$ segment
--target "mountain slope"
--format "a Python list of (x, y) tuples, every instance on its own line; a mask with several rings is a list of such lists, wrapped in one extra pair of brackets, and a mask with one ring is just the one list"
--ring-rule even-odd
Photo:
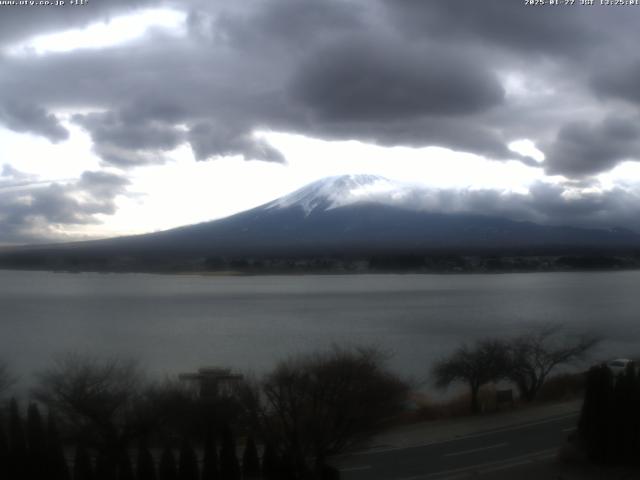
[[(475, 251), (569, 251), (573, 249), (634, 249), (640, 247), (640, 236), (627, 230), (601, 230), (540, 225), (501, 218), (469, 214), (444, 214), (416, 210), (401, 202), (390, 202), (396, 185), (380, 176), (341, 176), (321, 180), (265, 205), (222, 219), (151, 234), (27, 250), (32, 257), (39, 255), (50, 263), (61, 255), (72, 255), (81, 267), (86, 261), (112, 262), (115, 257), (121, 262), (194, 262), (205, 257), (247, 257), (290, 256), (305, 257), (335, 255), (367, 256), (383, 254), (423, 254), (434, 251), (470, 252)], [(19, 253), (0, 254), (0, 263), (7, 264), (7, 259), (16, 258)]]

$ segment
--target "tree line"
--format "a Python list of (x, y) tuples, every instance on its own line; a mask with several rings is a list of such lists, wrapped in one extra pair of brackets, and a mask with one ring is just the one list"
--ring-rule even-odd
[[(241, 479), (339, 479), (338, 471), (328, 464), (327, 458), (360, 446), (375, 432), (407, 408), (411, 385), (387, 367), (389, 355), (375, 347), (336, 347), (323, 351), (290, 357), (259, 378), (249, 378), (207, 396), (194, 387), (174, 378), (151, 382), (134, 360), (97, 358), (76, 354), (61, 355), (37, 376), (25, 416), (14, 399), (0, 409), (0, 477), (15, 480), (45, 478), (106, 480)], [(516, 337), (484, 339), (470, 345), (462, 345), (431, 369), (437, 385), (443, 387), (459, 380), (470, 386), (470, 412), (480, 413), (478, 393), (482, 384), (508, 378), (517, 388), (523, 401), (533, 401), (552, 371), (560, 365), (582, 358), (599, 342), (594, 336), (567, 337), (554, 328), (541, 328)], [(6, 366), (0, 363), (0, 397), (11, 388), (13, 380)], [(43, 421), (40, 412), (46, 411), (47, 422)]]
[[(38, 478), (115, 480), (278, 479), (339, 479), (338, 471), (327, 464), (327, 458), (357, 444), (404, 408), (409, 389), (408, 384), (387, 368), (385, 355), (376, 348), (334, 348), (330, 350), (288, 358), (260, 379), (247, 379), (213, 396), (202, 396), (197, 389), (175, 379), (153, 382), (147, 380), (135, 361), (120, 359), (102, 359), (76, 354), (62, 355), (47, 369), (39, 374), (30, 395), (32, 402), (24, 419), (15, 400), (10, 401), (0, 422), (0, 478), (27, 480)], [(49, 426), (31, 427), (40, 424), (40, 408), (48, 411)], [(53, 458), (60, 471), (53, 477)], [(49, 474), (33, 470), (37, 464)]]
[(251, 436), (246, 440), (240, 464), (233, 434), (227, 426), (222, 431), (220, 448), (215, 436), (209, 436), (205, 442), (201, 452), (197, 453), (190, 440), (184, 437), (177, 449), (168, 444), (152, 453), (145, 438), (139, 439), (135, 448), (122, 449), (112, 458), (107, 451), (98, 448), (93, 450), (83, 443), (77, 443), (73, 451), (66, 447), (59, 434), (55, 417), (50, 412), (45, 423), (37, 404), (31, 403), (24, 418), (16, 400), (11, 399), (8, 409), (8, 419), (0, 432), (0, 478), (14, 480), (148, 480), (173, 480), (268, 479), (291, 478), (273, 450), (266, 451), (261, 464), (255, 442)]

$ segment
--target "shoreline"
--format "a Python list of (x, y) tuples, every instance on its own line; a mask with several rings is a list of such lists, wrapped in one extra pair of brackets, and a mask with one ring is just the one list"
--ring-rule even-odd
[(134, 274), (172, 276), (223, 277), (239, 277), (296, 276), (348, 276), (369, 275), (378, 276), (430, 275), (446, 276), (457, 275), (497, 275), (551, 273), (600, 273), (633, 272), (640, 271), (640, 267), (589, 269), (534, 269), (512, 270), (398, 270), (381, 271), (377, 270), (369, 270), (347, 271), (340, 270), (328, 271), (287, 270), (257, 271), (224, 270), (220, 271), (198, 270), (191, 271), (187, 270), (172, 271), (156, 270), (133, 270), (63, 269), (41, 268), (14, 268), (0, 266), (0, 271), (11, 272), (32, 272), (66, 274), (81, 274), (85, 273), (106, 274)]

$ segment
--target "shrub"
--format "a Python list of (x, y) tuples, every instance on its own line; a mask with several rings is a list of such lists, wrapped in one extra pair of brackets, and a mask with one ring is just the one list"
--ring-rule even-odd
[(267, 375), (255, 397), (253, 408), (260, 408), (260, 414), (254, 417), (261, 419), (260, 428), (269, 442), (279, 445), (284, 457), (288, 460), (287, 469), (292, 468), (296, 475), (304, 475), (330, 455), (339, 453), (360, 443), (390, 418), (396, 415), (405, 408), (408, 390), (408, 385), (385, 367), (387, 357), (380, 350), (373, 348), (343, 348), (335, 347), (329, 351), (294, 357), (279, 363), (271, 374)]

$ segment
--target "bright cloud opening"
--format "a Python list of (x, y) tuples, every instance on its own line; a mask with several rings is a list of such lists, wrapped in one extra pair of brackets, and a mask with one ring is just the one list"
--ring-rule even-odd
[(494, 161), (480, 156), (438, 147), (415, 148), (403, 147), (386, 147), (355, 141), (327, 141), (289, 133), (263, 132), (259, 134), (284, 154), (288, 161), (290, 174), (308, 182), (327, 176), (333, 175), (367, 173), (378, 175), (391, 179), (423, 185), (436, 188), (495, 189), (526, 193), (530, 185), (546, 177), (541, 169), (528, 166), (516, 161)]
[(543, 152), (537, 148), (534, 142), (528, 139), (521, 139), (511, 142), (507, 147), (512, 151), (513, 151), (522, 155), (528, 156), (533, 159), (539, 163), (541, 163), (545, 160), (545, 156)]
[(152, 29), (158, 29), (179, 35), (185, 32), (186, 19), (187, 15), (183, 12), (167, 9), (150, 9), (138, 12), (134, 14), (116, 17), (103, 22), (94, 23), (84, 28), (37, 36), (25, 42), (9, 47), (6, 52), (11, 55), (20, 55), (56, 53), (67, 52), (80, 49), (97, 49), (111, 47), (132, 41), (143, 36)]

